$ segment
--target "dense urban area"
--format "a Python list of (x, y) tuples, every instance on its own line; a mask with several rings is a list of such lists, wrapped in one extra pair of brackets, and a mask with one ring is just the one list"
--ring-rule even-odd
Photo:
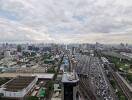
[(132, 45), (122, 43), (118, 45), (107, 45), (98, 43), (92, 44), (86, 44), (88, 43), (80, 44), (58, 44), (46, 43), (48, 44), (40, 43), (29, 43), (25, 44), (1, 43), (0, 46), (0, 100), (132, 100)]

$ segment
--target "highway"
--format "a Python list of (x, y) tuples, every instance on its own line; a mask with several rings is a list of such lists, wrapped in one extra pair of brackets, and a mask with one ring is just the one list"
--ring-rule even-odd
[(76, 57), (76, 59), (78, 63), (76, 68), (76, 72), (78, 73), (80, 80), (80, 86), (85, 89), (82, 90), (86, 93), (84, 94), (87, 94), (91, 99), (92, 100), (117, 100), (114, 95), (112, 89), (109, 89), (112, 87), (110, 87), (106, 77), (102, 68), (103, 67), (98, 57), (95, 57), (83, 55), (80, 55)]

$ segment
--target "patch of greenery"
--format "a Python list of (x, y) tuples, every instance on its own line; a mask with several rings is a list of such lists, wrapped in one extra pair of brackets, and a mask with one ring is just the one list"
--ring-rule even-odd
[(34, 96), (31, 96), (27, 97), (27, 100), (39, 100), (38, 97)]
[(116, 84), (114, 80), (110, 80), (110, 83), (114, 89), (116, 88)]
[(127, 78), (132, 84), (132, 74), (127, 74)]
[(48, 68), (47, 73), (55, 73), (56, 72), (54, 67), (53, 67), (49, 69)]
[(48, 81), (46, 84), (47, 89), (46, 90), (46, 97), (48, 97), (53, 88), (53, 81)]
[(120, 60), (120, 59), (115, 57), (103, 55), (108, 59), (109, 59), (110, 62), (115, 64), (116, 71), (117, 70), (121, 70), (122, 71), (129, 72), (127, 71), (131, 69), (131, 61), (126, 60), (124, 59)]
[(44, 62), (46, 64), (54, 64), (55, 62), (54, 61), (49, 59), (45, 59)]
[(119, 99), (120, 100), (126, 100), (125, 96), (121, 95)]
[(51, 56), (53, 55), (45, 53), (42, 57), (43, 60), (47, 59), (51, 59)]

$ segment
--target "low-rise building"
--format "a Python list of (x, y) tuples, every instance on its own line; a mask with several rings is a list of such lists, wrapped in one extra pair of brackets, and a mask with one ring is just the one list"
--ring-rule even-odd
[(18, 77), (14, 78), (1, 86), (0, 89), (0, 93), (3, 94), (3, 98), (9, 98), (22, 99), (26, 96), (35, 85), (38, 80), (39, 79), (35, 76), (16, 76)]

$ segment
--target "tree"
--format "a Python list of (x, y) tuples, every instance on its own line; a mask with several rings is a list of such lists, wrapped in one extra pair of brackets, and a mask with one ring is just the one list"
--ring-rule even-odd
[(129, 74), (128, 73), (127, 78), (132, 84), (132, 74)]
[(31, 56), (35, 56), (37, 54), (35, 52), (31, 52)]
[(121, 97), (120, 95), (120, 100), (127, 100), (124, 98), (126, 97), (122, 95)]
[(31, 96), (27, 97), (27, 100), (39, 100), (38, 97), (34, 96)]
[(111, 80), (110, 82), (114, 89), (115, 87), (116, 89), (116, 85), (114, 80)]
[(48, 81), (46, 84), (47, 89), (46, 92), (46, 97), (48, 97), (50, 93), (53, 88), (53, 81)]

